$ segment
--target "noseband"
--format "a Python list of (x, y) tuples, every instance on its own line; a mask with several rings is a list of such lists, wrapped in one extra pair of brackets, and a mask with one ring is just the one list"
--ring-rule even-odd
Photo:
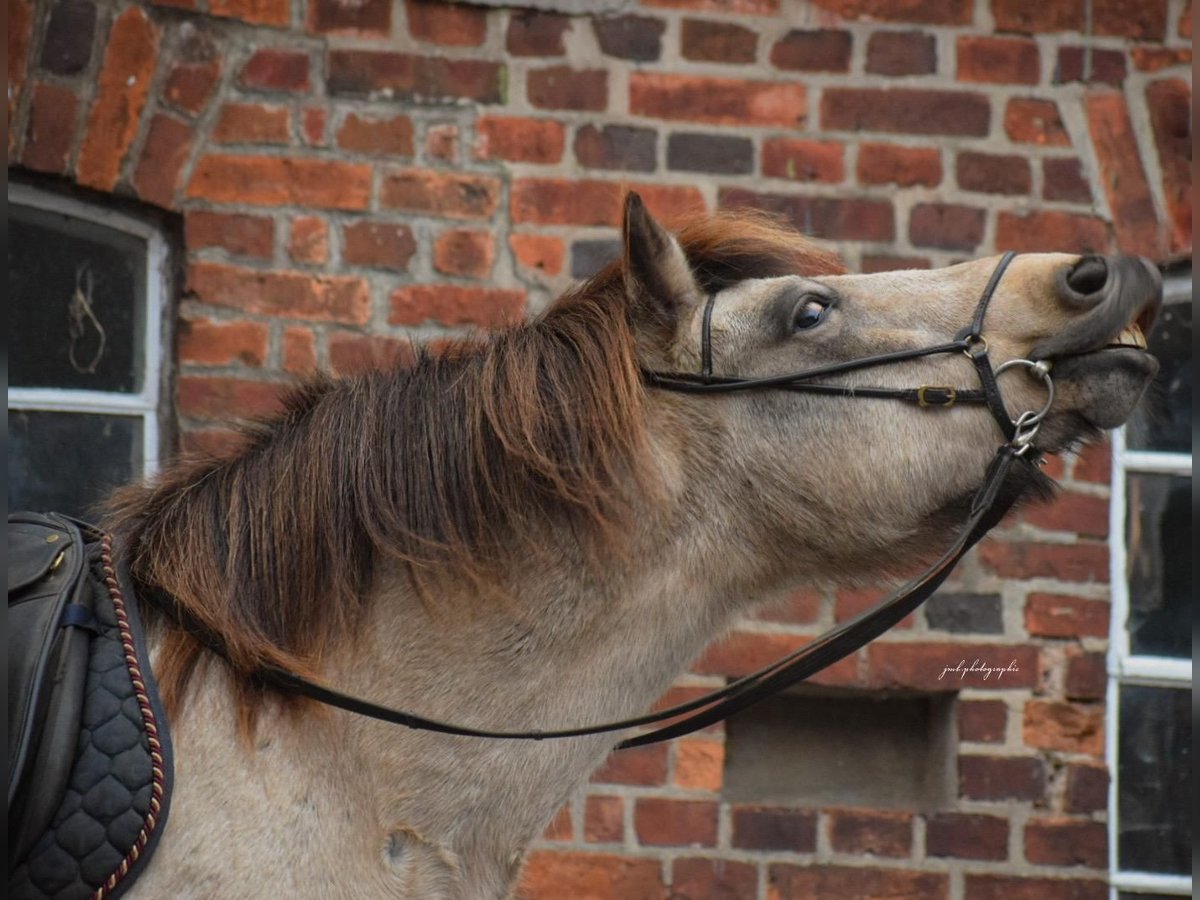
[[(703, 312), (700, 374), (643, 372), (651, 387), (691, 394), (717, 394), (759, 389), (780, 389), (860, 397), (897, 399), (924, 407), (946, 408), (959, 403), (986, 403), (1007, 439), (997, 450), (982, 485), (973, 498), (970, 515), (951, 547), (925, 572), (869, 610), (758, 671), (689, 702), (633, 718), (588, 726), (518, 732), (497, 731), (443, 722), (348, 695), (275, 666), (263, 666), (257, 674), (273, 686), (343, 710), (419, 730), (466, 737), (535, 741), (596, 735), (677, 720), (619, 743), (618, 750), (664, 741), (705, 728), (838, 662), (899, 622), (936, 592), (965, 553), (1001, 520), (1020, 496), (1033, 468), (1028, 450), (1054, 398), (1048, 363), (1016, 358), (993, 369), (982, 330), (987, 307), (1015, 252), (1003, 255), (983, 292), (971, 323), (948, 343), (878, 355), (785, 375), (752, 378), (715, 375), (712, 371), (711, 320), (715, 295), (709, 297)], [(815, 382), (810, 379), (932, 355), (962, 351), (974, 362), (982, 387), (978, 391), (928, 385), (910, 389), (866, 388)], [(1025, 366), (1045, 384), (1049, 398), (1040, 410), (1024, 412), (1014, 421), (1007, 414), (997, 383), (997, 376), (1009, 367)], [(229, 656), (220, 637), (201, 624), (169, 596), (158, 590), (146, 596), (176, 618), (183, 627), (225, 659)], [(1022, 478), (1012, 475), (1025, 468)]]
[[(706, 395), (769, 389), (828, 394), (854, 398), (895, 399), (924, 408), (949, 408), (959, 404), (986, 404), (1007, 440), (1027, 449), (1053, 400), (1054, 391), (1048, 363), (1015, 358), (994, 369), (988, 354), (988, 343), (982, 332), (988, 306), (1007, 268), (1018, 253), (1010, 251), (1001, 257), (979, 299), (971, 322), (947, 342), (926, 347), (879, 354), (787, 374), (750, 378), (713, 373), (712, 336), (711, 322), (717, 294), (710, 294), (704, 306), (701, 330), (701, 371), (697, 373), (667, 373), (644, 370), (643, 377), (650, 386), (675, 392)], [(981, 385), (980, 389), (964, 389), (946, 385), (923, 385), (912, 388), (858, 387), (813, 380), (835, 375), (929, 356), (963, 352), (974, 364)], [(1015, 421), (1009, 416), (997, 383), (998, 374), (1014, 366), (1024, 366), (1043, 382), (1049, 396), (1041, 410), (1026, 411)]]

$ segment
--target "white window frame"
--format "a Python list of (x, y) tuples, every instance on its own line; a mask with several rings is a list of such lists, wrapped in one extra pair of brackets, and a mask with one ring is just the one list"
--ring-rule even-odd
[[(1113, 432), (1109, 544), (1110, 549), (1111, 620), (1107, 661), (1106, 722), (1106, 761), (1110, 774), (1108, 801), (1109, 865), (1110, 900), (1117, 900), (1118, 893), (1192, 896), (1192, 876), (1121, 870), (1118, 863), (1118, 804), (1119, 788), (1118, 739), (1120, 688), (1124, 685), (1139, 685), (1190, 690), (1192, 685), (1192, 660), (1131, 653), (1127, 626), (1130, 607), (1127, 570), (1126, 519), (1128, 509), (1126, 481), (1128, 473), (1192, 476), (1192, 457), (1190, 453), (1132, 450), (1127, 447), (1126, 434), (1124, 428)], [(1191, 300), (1191, 271), (1165, 279), (1164, 294), (1168, 301)]]
[(23, 184), (9, 183), (7, 195), (9, 204), (70, 216), (141, 239), (146, 243), (146, 260), (141, 386), (137, 393), (55, 388), (10, 387), (8, 391), (8, 409), (15, 410), (78, 413), (139, 417), (142, 423), (142, 477), (153, 475), (158, 469), (161, 452), (160, 404), (167, 376), (163, 366), (165, 307), (168, 295), (170, 257), (168, 245), (159, 230), (151, 224), (121, 212)]

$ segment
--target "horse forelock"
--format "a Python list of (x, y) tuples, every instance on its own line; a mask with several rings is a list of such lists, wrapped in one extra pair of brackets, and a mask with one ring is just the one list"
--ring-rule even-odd
[[(107, 526), (124, 538), (132, 573), (140, 584), (168, 591), (189, 615), (222, 639), (234, 668), (247, 724), (253, 721), (256, 670), (269, 663), (312, 677), (319, 674), (322, 657), (360, 625), (378, 561), (387, 556), (401, 563), (425, 598), (444, 580), (461, 580), (479, 588), (496, 584), (507, 565), (536, 556), (550, 529), (578, 535), (587, 556), (620, 545), (632, 492), (652, 497), (644, 396), (630, 313), (616, 265), (557, 301), (542, 317), (436, 355), (421, 351), (412, 365), (338, 380), (317, 376), (287, 395), (279, 416), (244, 427), (242, 445), (225, 456), (183, 459), (147, 485), (128, 487), (114, 494)], [(704, 288), (713, 291), (750, 277), (841, 271), (839, 259), (767, 219), (744, 213), (721, 213), (689, 225), (678, 236)], [(177, 710), (202, 650), (183, 628), (168, 629), (156, 668), (167, 705)]]

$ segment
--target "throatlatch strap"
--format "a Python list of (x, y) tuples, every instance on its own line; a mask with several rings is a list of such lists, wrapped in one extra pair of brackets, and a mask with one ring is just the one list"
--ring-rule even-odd
[(708, 296), (703, 312), (702, 321), (701, 348), (701, 374), (706, 378), (712, 375), (711, 322), (716, 295), (714, 292)]

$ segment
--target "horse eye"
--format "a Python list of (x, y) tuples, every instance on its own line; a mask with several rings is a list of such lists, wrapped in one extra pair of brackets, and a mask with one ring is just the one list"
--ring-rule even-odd
[(802, 300), (797, 306), (793, 314), (793, 330), (801, 330), (813, 328), (823, 320), (828, 305), (820, 300), (812, 297), (808, 297)]

